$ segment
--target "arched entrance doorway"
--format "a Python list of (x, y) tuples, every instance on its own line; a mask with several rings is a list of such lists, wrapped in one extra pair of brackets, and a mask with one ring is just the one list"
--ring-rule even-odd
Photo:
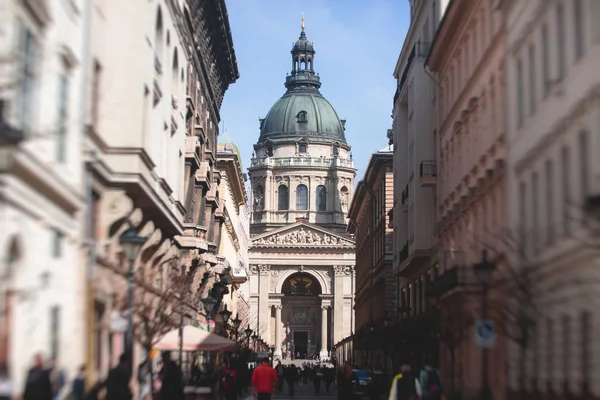
[(290, 358), (303, 359), (317, 357), (323, 340), (327, 341), (327, 338), (322, 338), (322, 323), (328, 321), (322, 321), (321, 302), (322, 287), (317, 279), (311, 274), (304, 272), (299, 272), (293, 274), (286, 279), (282, 286), (282, 297), (281, 301), (283, 317), (282, 321), (285, 334), (281, 346)]

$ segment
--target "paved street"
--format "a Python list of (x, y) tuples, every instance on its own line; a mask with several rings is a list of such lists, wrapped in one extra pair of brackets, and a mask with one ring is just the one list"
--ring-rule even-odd
[(324, 393), (323, 389), (320, 394), (316, 395), (314, 391), (314, 387), (312, 384), (302, 385), (297, 385), (295, 395), (292, 397), (288, 396), (288, 388), (286, 383), (283, 388), (283, 392), (274, 395), (273, 399), (279, 400), (290, 399), (300, 400), (304, 399), (325, 400), (332, 400), (337, 398), (334, 386), (333, 384), (329, 393)]

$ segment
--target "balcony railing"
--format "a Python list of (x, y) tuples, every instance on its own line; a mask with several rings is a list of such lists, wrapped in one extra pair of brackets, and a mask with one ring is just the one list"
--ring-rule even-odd
[(407, 63), (405, 67), (402, 75), (398, 85), (396, 93), (394, 97), (394, 106), (398, 97), (401, 93), (408, 77), (408, 73), (410, 69), (415, 57), (424, 58), (428, 55), (430, 47), (430, 43), (426, 42), (415, 42), (408, 57)]
[(274, 166), (288, 166), (320, 167), (324, 168), (337, 167), (341, 167), (354, 168), (353, 161), (348, 159), (332, 158), (297, 157), (267, 157), (263, 158), (251, 158), (251, 167)]
[(421, 162), (419, 170), (420, 172), (420, 187), (428, 186), (432, 186), (436, 184), (437, 171), (436, 160), (425, 160)]

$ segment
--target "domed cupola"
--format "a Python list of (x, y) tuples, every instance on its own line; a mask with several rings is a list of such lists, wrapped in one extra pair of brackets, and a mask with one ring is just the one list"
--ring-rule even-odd
[(320, 79), (314, 68), (314, 58), (315, 54), (314, 43), (308, 40), (305, 30), (304, 17), (303, 15), (300, 36), (291, 49), (292, 61), (292, 69), (285, 82), (286, 92), (271, 108), (266, 117), (260, 120), (260, 133), (259, 143), (268, 140), (289, 140), (300, 137), (316, 142), (339, 142), (345, 144), (345, 120), (340, 120), (334, 108), (319, 92), (321, 85)]

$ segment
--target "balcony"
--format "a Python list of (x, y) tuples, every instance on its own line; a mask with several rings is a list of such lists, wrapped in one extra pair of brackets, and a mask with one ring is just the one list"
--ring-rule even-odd
[(354, 168), (353, 161), (348, 159), (341, 159), (336, 157), (332, 158), (297, 157), (267, 157), (263, 158), (251, 158), (251, 168), (272, 167), (305, 167), (328, 168), (337, 167)]
[(425, 160), (420, 163), (420, 167), (419, 169), (420, 173), (419, 180), (420, 187), (435, 187), (437, 180), (437, 168), (435, 160)]
[(396, 93), (394, 97), (394, 106), (403, 89), (408, 77), (408, 73), (410, 70), (415, 57), (420, 58), (426, 58), (429, 52), (430, 46), (431, 44), (427, 42), (415, 42), (408, 57), (407, 62), (402, 75), (400, 79), (398, 84)]

